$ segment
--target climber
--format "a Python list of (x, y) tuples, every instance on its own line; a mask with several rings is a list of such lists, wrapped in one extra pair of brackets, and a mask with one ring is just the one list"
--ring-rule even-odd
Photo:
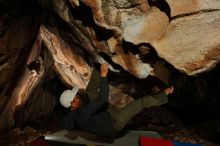
[(61, 105), (67, 108), (71, 109), (67, 115), (66, 114), (64, 118), (61, 123), (64, 128), (70, 130), (82, 130), (96, 135), (102, 137), (113, 137), (114, 133), (122, 129), (132, 117), (141, 111), (142, 109), (147, 108), (154, 106), (158, 106), (167, 103), (168, 99), (167, 95), (172, 94), (174, 89), (171, 87), (167, 88), (162, 92), (152, 96), (145, 96), (136, 100), (129, 104), (125, 107), (120, 110), (115, 110), (108, 107), (109, 88), (107, 79), (108, 69), (108, 64), (101, 64), (100, 69), (100, 89), (98, 97), (94, 100), (90, 101), (87, 94), (83, 94), (78, 92), (78, 87), (75, 87), (71, 90), (67, 90), (62, 93), (60, 99)]

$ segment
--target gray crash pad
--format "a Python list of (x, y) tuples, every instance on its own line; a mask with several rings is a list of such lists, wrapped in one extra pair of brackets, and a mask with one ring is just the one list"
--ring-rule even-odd
[(129, 146), (127, 145), (134, 146), (139, 146), (139, 137), (141, 136), (145, 136), (155, 138), (161, 138), (161, 137), (157, 132), (149, 131), (126, 131), (125, 134), (124, 134), (118, 138), (114, 139), (115, 140), (111, 143), (99, 142), (86, 139), (80, 136), (74, 135), (77, 137), (73, 138), (70, 138), (66, 135), (69, 135), (69, 131), (65, 130), (62, 130), (51, 134), (45, 135), (45, 139), (51, 141), (66, 142), (64, 143), (81, 144), (91, 145), (104, 146)]

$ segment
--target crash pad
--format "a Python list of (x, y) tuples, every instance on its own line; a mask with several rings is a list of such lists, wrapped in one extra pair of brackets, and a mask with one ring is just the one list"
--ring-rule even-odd
[(140, 136), (139, 142), (140, 140), (140, 146), (204, 146), (201, 144), (195, 144), (183, 142), (174, 141), (161, 139), (155, 138), (144, 136)]
[(65, 130), (62, 130), (51, 134), (45, 135), (45, 139), (48, 141), (53, 141), (69, 143), (76, 144), (84, 144), (88, 145), (105, 146), (139, 146), (139, 138), (140, 136), (144, 136), (156, 138), (160, 138), (161, 137), (157, 132), (149, 131), (125, 131), (123, 135), (119, 137), (114, 139), (112, 142), (112, 143), (99, 142), (90, 140), (84, 138), (79, 135), (77, 136), (73, 139), (67, 138), (69, 137), (65, 136), (69, 134), (69, 131)]
[(81, 144), (75, 144), (62, 142), (54, 141), (47, 140), (40, 138), (38, 138), (34, 140), (29, 143), (28, 142), (28, 146), (87, 146), (89, 145)]

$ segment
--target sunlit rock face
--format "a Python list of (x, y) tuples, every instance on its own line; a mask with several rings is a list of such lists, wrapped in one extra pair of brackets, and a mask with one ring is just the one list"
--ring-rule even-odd
[(159, 55), (166, 60), (176, 67), (177, 69), (190, 75), (194, 75), (201, 72), (211, 69), (216, 66), (220, 59), (220, 39), (219, 35), (220, 31), (220, 11), (214, 11), (212, 12), (200, 13), (181, 18), (175, 19), (171, 22), (166, 32), (162, 38), (153, 42), (152, 44), (155, 48)]
[[(153, 70), (151, 66), (147, 63), (143, 63), (140, 59), (138, 55), (134, 55), (130, 53), (125, 52), (122, 47), (123, 35), (125, 29), (129, 28), (129, 23), (132, 23), (136, 18), (138, 19), (143, 16), (143, 14), (147, 12), (150, 8), (147, 1), (99, 1), (83, 1), (79, 5), (75, 3), (76, 5), (76, 9), (81, 9), (75, 13), (82, 13), (86, 19), (94, 19), (90, 23), (94, 23), (92, 27), (89, 23), (87, 27), (74, 28), (82, 37), (88, 40), (85, 48), (91, 52), (95, 52), (94, 53), (96, 59), (98, 55), (97, 53), (103, 52), (104, 53), (111, 57), (113, 62), (123, 67), (123, 69), (140, 78), (144, 78), (148, 76)], [(53, 1), (53, 8), (62, 19), (67, 22), (74, 27), (74, 26), (83, 24), (81, 23), (85, 21), (79, 22), (76, 17), (77, 16), (71, 15), (70, 9), (64, 2), (60, 1)], [(102, 28), (101, 37), (106, 35), (103, 29), (109, 30), (110, 34), (104, 41), (98, 42), (96, 34), (92, 31), (101, 31)], [(85, 17), (85, 9), (91, 9)], [(89, 35), (85, 37), (85, 33)], [(83, 6), (87, 4), (87, 7)], [(99, 26), (93, 26), (97, 24)], [(91, 39), (88, 38), (90, 35)], [(84, 42), (86, 40), (81, 40)]]
[(218, 10), (220, 7), (220, 1), (218, 0), (190, 0), (182, 1), (170, 0), (166, 0), (170, 7), (171, 11), (171, 16), (174, 17), (179, 15), (195, 13), (201, 11), (209, 11)]
[[(107, 3), (104, 1), (98, 1), (92, 2), (84, 1), (84, 3), (91, 7), (95, 22), (99, 25), (114, 31), (121, 37), (116, 40), (119, 42), (123, 39), (134, 44), (149, 43), (155, 48), (159, 56), (170, 63), (179, 70), (189, 75), (193, 75), (213, 68), (219, 61), (219, 27), (219, 8), (220, 6), (219, 1), (189, 0), (183, 2), (181, 1), (176, 1), (168, 0), (166, 1), (170, 9), (170, 16), (153, 6), (148, 5), (157, 1), (136, 1), (111, 1)], [(169, 22), (169, 16), (172, 21)], [(122, 63), (120, 65), (126, 68)], [(117, 60), (114, 62), (122, 62)], [(131, 74), (135, 71), (131, 70)]]
[[(14, 126), (19, 126), (26, 122), (39, 118), (52, 112), (62, 91), (76, 85), (85, 90), (89, 82), (94, 65), (98, 65), (104, 62), (109, 64), (110, 72), (119, 76), (110, 79), (111, 86), (110, 103), (117, 109), (118, 109), (133, 101), (133, 95), (143, 96), (146, 93), (151, 93), (155, 91), (160, 91), (159, 84), (164, 84), (175, 83), (175, 79), (171, 78), (174, 73), (182, 73), (186, 75), (196, 75), (212, 69), (219, 63), (220, 57), (220, 24), (220, 2), (217, 0), (186, 0), (182, 1), (170, 0), (53, 0), (12, 0), (8, 1), (0, 0), (0, 7), (0, 118), (0, 131), (7, 130)], [(132, 76), (135, 80), (129, 82), (114, 84), (115, 78), (128, 78)]]
[(116, 31), (117, 33), (122, 34), (125, 27), (126, 27), (126, 23), (129, 23), (129, 21), (133, 21), (133, 19), (142, 15), (147, 12), (150, 8), (150, 7), (147, 1), (143, 0), (97, 0), (93, 1), (85, 0), (87, 1), (82, 1), (82, 2), (90, 7), (91, 7), (93, 13), (94, 19), (97, 24), (106, 28), (107, 29), (111, 29)]
[(50, 30), (43, 26), (41, 26), (40, 31), (41, 36), (45, 44), (49, 50), (52, 56), (54, 61), (54, 65), (57, 72), (59, 74), (63, 81), (67, 82), (69, 86), (74, 86), (76, 85), (80, 88), (84, 88), (85, 89), (88, 83), (88, 78), (91, 74), (90, 68), (86, 62), (82, 59), (83, 58), (72, 51), (75, 49), (73, 49), (63, 40), (62, 39), (57, 32), (57, 30)]
[(125, 27), (124, 34), (124, 36), (123, 36), (125, 40), (131, 42), (135, 44), (146, 43), (150, 43), (155, 40), (160, 39), (166, 30), (169, 22), (168, 16), (163, 12), (162, 12), (157, 8), (153, 7), (147, 12), (140, 16), (135, 18), (131, 18), (132, 21), (128, 22), (127, 23)]

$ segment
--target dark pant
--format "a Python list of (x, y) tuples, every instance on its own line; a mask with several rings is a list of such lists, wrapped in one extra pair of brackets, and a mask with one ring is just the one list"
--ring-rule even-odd
[(164, 104), (168, 102), (168, 99), (164, 92), (157, 94), (153, 96), (149, 96), (149, 95), (142, 98), (136, 100), (129, 104), (123, 108), (119, 110), (109, 108), (108, 111), (111, 115), (113, 119), (113, 127), (115, 132), (120, 130), (127, 124), (130, 119), (145, 108), (153, 107), (154, 106), (158, 106)]

